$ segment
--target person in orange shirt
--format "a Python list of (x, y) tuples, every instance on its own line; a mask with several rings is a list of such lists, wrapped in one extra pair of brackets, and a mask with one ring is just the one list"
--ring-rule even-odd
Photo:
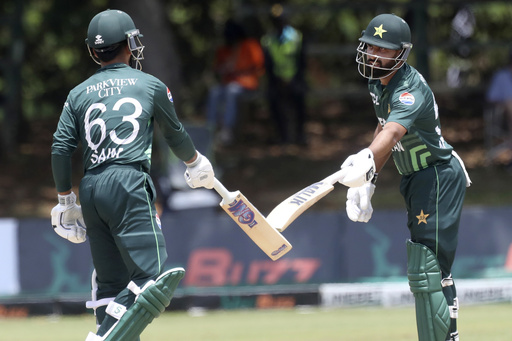
[[(235, 127), (237, 115), (237, 103), (239, 96), (247, 92), (256, 90), (259, 86), (259, 80), (264, 72), (264, 55), (259, 41), (255, 39), (247, 37), (245, 31), (241, 25), (230, 19), (225, 23), (224, 32), (224, 44), (217, 49), (214, 62), (214, 70), (220, 82), (210, 89), (209, 94), (207, 108), (207, 119), (210, 126), (215, 130), (220, 126), (220, 142), (227, 145), (233, 141), (233, 131)], [(220, 116), (220, 105), (224, 105), (224, 110)]]

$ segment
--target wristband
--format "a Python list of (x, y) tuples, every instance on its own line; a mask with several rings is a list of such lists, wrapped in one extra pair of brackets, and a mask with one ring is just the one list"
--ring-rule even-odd
[(189, 163), (185, 163), (186, 167), (191, 168), (195, 167), (196, 166), (200, 163), (202, 156), (203, 155), (198, 152), (200, 151), (195, 151), (197, 152), (197, 156), (195, 160), (193, 162)]
[(76, 203), (76, 196), (73, 191), (71, 193), (66, 195), (62, 195), (58, 194), (58, 198), (59, 204), (66, 207), (72, 205)]

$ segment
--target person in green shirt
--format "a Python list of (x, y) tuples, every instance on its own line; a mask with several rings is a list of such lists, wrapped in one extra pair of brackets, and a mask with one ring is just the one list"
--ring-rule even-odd
[[(97, 334), (90, 333), (86, 340), (136, 340), (147, 324), (161, 313), (170, 302), (175, 288), (184, 274), (183, 267), (165, 271), (164, 266), (167, 256), (166, 247), (159, 217), (155, 208), (156, 192), (150, 174), (154, 122), (157, 121), (167, 143), (176, 156), (186, 163), (185, 178), (190, 187), (213, 188), (214, 172), (210, 161), (196, 150), (193, 142), (176, 115), (171, 92), (159, 79), (141, 71), (144, 47), (140, 40), (141, 34), (128, 14), (118, 10), (107, 10), (96, 15), (89, 24), (86, 43), (93, 60), (101, 66), (93, 75), (70, 91), (62, 111), (54, 136), (51, 153), (52, 167), (59, 203), (51, 212), (52, 224), (56, 233), (74, 243), (84, 242), (88, 236), (94, 268), (92, 283), (92, 299), (86, 306), (94, 309), (98, 327)], [(72, 174), (71, 155), (81, 145), (84, 174), (79, 187), (80, 206), (76, 204), (76, 196), (72, 190)]]
[(404, 198), (407, 210), (407, 223), (411, 238), (406, 242), (408, 262), (408, 278), (411, 291), (415, 296), (417, 329), (420, 341), (432, 341), (459, 340), (456, 322), (458, 314), (458, 301), (451, 271), (457, 245), (459, 224), (466, 188), (471, 182), (462, 161), (442, 136), (439, 112), (433, 93), (422, 75), (406, 62), (412, 46), (409, 26), (403, 19), (393, 14), (381, 14), (372, 19), (359, 40), (356, 59), (360, 74), (369, 80), (368, 87), (378, 121), (373, 140), (369, 146), (358, 153), (348, 157), (341, 166), (345, 171), (339, 182), (348, 186), (346, 208), (348, 217), (353, 221), (368, 222), (372, 215), (371, 198), (375, 190), (377, 175), (391, 156), (398, 171), (402, 175), (400, 191)]
[(306, 64), (305, 51), (305, 44), (303, 35), (300, 31), (289, 24), (285, 10), (281, 4), (274, 4), (270, 11), (270, 18), (273, 29), (261, 38), (261, 43), (264, 53), (267, 84), (266, 97), (271, 115), (276, 126), (278, 135), (275, 141), (279, 144), (291, 144), (306, 145), (307, 141), (305, 127), (307, 116), (305, 98), (306, 100), (307, 85), (305, 77)]

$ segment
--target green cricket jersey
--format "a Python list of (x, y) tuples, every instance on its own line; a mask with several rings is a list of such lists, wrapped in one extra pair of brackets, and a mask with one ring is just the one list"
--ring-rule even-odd
[(444, 139), (441, 134), (441, 127), (438, 109), (434, 96), (431, 90), (422, 75), (410, 65), (406, 64), (398, 70), (387, 86), (383, 86), (379, 80), (369, 80), (369, 89), (379, 123), (383, 126), (388, 122), (396, 122), (406, 128), (407, 132), (393, 148), (392, 153), (394, 161), (399, 172), (403, 175), (408, 175), (433, 165), (444, 163), (450, 160), (453, 148)]
[[(52, 161), (54, 156), (70, 157), (80, 142), (83, 149), (83, 164), (85, 172), (107, 163), (129, 164), (140, 163), (148, 173), (150, 171), (154, 119), (158, 122), (164, 137), (175, 155), (182, 160), (189, 160), (195, 155), (194, 144), (176, 115), (171, 92), (160, 80), (146, 73), (132, 68), (125, 64), (120, 63), (106, 66), (100, 69), (91, 77), (70, 91), (62, 112), (54, 137), (52, 148)], [(55, 179), (58, 189), (64, 187), (58, 175)]]

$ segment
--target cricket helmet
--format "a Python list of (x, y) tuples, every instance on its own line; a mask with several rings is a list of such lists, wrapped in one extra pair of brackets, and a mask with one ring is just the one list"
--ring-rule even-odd
[(105, 52), (110, 51), (118, 47), (120, 43), (126, 41), (132, 54), (132, 59), (136, 64), (136, 68), (143, 69), (140, 61), (144, 59), (143, 53), (144, 47), (139, 39), (142, 35), (135, 25), (131, 17), (126, 13), (121, 10), (108, 10), (101, 12), (94, 16), (89, 25), (87, 35), (85, 42), (92, 58), (98, 65), (101, 61), (94, 55), (93, 50), (100, 52)]
[[(377, 79), (385, 77), (389, 75), (394, 71), (402, 67), (407, 59), (412, 48), (410, 28), (406, 21), (399, 17), (393, 14), (381, 14), (372, 19), (364, 31), (359, 39), (360, 43), (357, 49), (357, 54), (356, 58), (359, 72), (363, 77), (371, 79)], [(400, 52), (395, 58), (387, 58), (369, 54), (367, 51), (368, 45), (370, 45), (392, 50), (400, 50)], [(379, 59), (382, 61), (395, 61), (391, 66), (375, 66), (375, 62)], [(367, 62), (370, 55), (372, 62)]]

